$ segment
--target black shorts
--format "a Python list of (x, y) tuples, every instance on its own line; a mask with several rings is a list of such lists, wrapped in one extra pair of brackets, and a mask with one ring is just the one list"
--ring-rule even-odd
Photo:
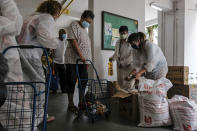
[[(62, 91), (62, 92), (67, 93), (73, 94), (75, 89), (75, 85), (77, 80), (76, 68), (76, 64), (66, 64), (65, 67), (66, 65), (65, 71), (64, 71), (60, 69), (58, 72), (58, 73), (60, 80), (60, 84)], [(84, 79), (88, 79), (87, 65), (85, 64), (79, 64), (79, 72), (80, 78)]]

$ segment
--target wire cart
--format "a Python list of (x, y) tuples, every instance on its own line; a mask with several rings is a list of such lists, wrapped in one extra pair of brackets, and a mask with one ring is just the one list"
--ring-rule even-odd
[[(96, 75), (96, 79), (86, 79), (80, 78), (79, 71), (79, 64), (80, 60), (77, 60), (76, 69), (76, 71), (78, 79), (78, 87), (80, 90), (82, 98), (82, 107), (79, 107), (79, 111), (78, 116), (79, 118), (85, 110), (85, 112), (91, 122), (94, 123), (96, 119), (97, 120), (103, 116), (106, 118), (108, 118), (111, 112), (110, 107), (110, 101), (111, 95), (110, 90), (108, 86), (108, 81), (106, 80), (101, 80), (98, 75), (97, 71), (92, 62), (93, 61), (87, 60), (85, 61), (88, 62), (89, 62), (94, 71)], [(85, 92), (85, 88), (87, 88), (88, 89), (86, 93)]]
[(0, 117), (0, 121), (5, 131), (37, 131), (38, 129), (37, 125), (41, 124), (42, 131), (46, 131), (47, 116), (48, 100), (49, 92), (51, 77), (51, 70), (46, 49), (40, 46), (26, 45), (22, 45), (20, 46), (11, 46), (5, 49), (2, 54), (4, 55), (9, 51), (12, 49), (28, 49), (26, 50), (34, 49), (38, 48), (43, 50), (45, 57), (46, 55), (46, 60), (48, 64), (48, 69), (47, 69), (49, 74), (46, 79), (47, 79), (46, 82), (10, 82), (0, 83), (0, 87), (2, 86), (6, 86), (7, 90), (5, 93), (7, 93), (7, 97), (3, 106), (0, 107), (0, 115), (6, 115), (6, 117)]

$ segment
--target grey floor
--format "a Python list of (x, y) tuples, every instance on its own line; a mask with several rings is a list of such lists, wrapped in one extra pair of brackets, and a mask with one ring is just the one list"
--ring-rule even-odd
[(47, 127), (47, 131), (170, 131), (173, 129), (171, 128), (140, 128), (135, 126), (138, 124), (133, 123), (126, 119), (122, 117), (118, 114), (118, 103), (115, 101), (112, 102), (112, 110), (111, 117), (107, 120), (102, 120), (98, 121), (93, 124), (92, 124), (88, 121), (86, 119), (82, 119), (79, 121), (78, 122), (75, 118), (77, 117), (75, 115), (67, 111), (67, 103), (68, 105), (67, 95), (58, 93), (59, 94), (50, 94), (49, 101), (49, 109), (48, 111), (49, 115), (55, 115), (56, 117), (56, 121), (53, 122), (48, 124)]

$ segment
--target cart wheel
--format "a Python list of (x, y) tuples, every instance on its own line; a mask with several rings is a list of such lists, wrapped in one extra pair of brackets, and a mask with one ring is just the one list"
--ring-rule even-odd
[(92, 125), (93, 124), (94, 124), (95, 121), (94, 118), (91, 118)]
[(80, 121), (80, 117), (77, 116), (76, 118), (76, 122), (79, 122)]
[(106, 119), (109, 118), (109, 117), (111, 113), (112, 112), (108, 111), (105, 113), (105, 117)]
[(79, 115), (79, 113), (76, 117), (76, 119), (78, 122), (82, 119), (82, 115)]

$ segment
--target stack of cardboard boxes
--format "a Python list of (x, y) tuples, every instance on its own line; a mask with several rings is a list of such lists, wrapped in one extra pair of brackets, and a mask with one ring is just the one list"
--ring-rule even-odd
[[(116, 90), (112, 97), (112, 98), (116, 98), (114, 99), (118, 100), (119, 104), (119, 111), (120, 115), (126, 119), (131, 121), (132, 122), (138, 122), (139, 120), (139, 113), (138, 98), (138, 94), (136, 93), (127, 93), (120, 91)], [(118, 83), (116, 82), (114, 82), (114, 85), (115, 89), (120, 88)]]
[(119, 111), (120, 115), (126, 119), (127, 119), (133, 122), (138, 122), (139, 120), (139, 112), (138, 99), (138, 95), (136, 94), (128, 94), (119, 92), (119, 95), (118, 96), (120, 97), (119, 102)]
[(172, 81), (173, 86), (168, 92), (168, 97), (169, 99), (173, 97), (175, 95), (181, 95), (189, 98), (194, 100), (197, 104), (197, 85), (189, 85), (188, 81), (189, 73), (189, 67), (185, 66), (169, 66), (168, 68), (169, 70), (167, 76), (168, 79)]
[(178, 85), (188, 85), (189, 69), (189, 67), (185, 66), (169, 66), (168, 68), (168, 72), (167, 77), (170, 81), (171, 80), (172, 83)]
[[(197, 104), (197, 85), (189, 85), (188, 83), (189, 71), (189, 67), (183, 66), (169, 66), (169, 71), (167, 75), (167, 78), (172, 82), (173, 86), (168, 92), (168, 98), (170, 99), (175, 95), (181, 95), (189, 98), (194, 100)], [(138, 95), (134, 93), (135, 94), (131, 94), (120, 92), (116, 92), (118, 91), (113, 90), (113, 98), (118, 98), (119, 104), (119, 110), (122, 117), (127, 118), (133, 122), (138, 122), (139, 120), (139, 114), (138, 99)], [(116, 82), (115, 82), (113, 86), (113, 89), (120, 85)], [(120, 88), (119, 86), (118, 88)]]

